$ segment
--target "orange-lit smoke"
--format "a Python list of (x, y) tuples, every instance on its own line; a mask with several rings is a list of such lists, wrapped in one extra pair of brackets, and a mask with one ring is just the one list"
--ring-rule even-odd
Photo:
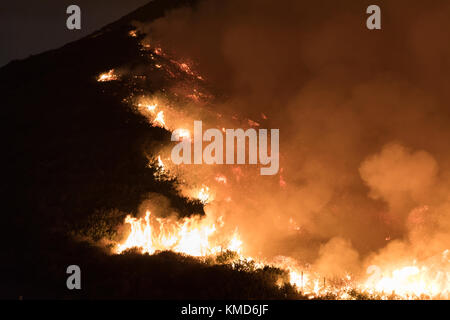
[[(411, 294), (448, 297), (450, 270), (448, 251), (450, 246), (450, 128), (449, 124), (450, 78), (450, 44), (445, 30), (450, 30), (450, 4), (446, 1), (436, 1), (431, 4), (416, 4), (404, 1), (385, 3), (382, 8), (384, 20), (382, 32), (371, 32), (364, 27), (366, 4), (348, 1), (347, 6), (340, 6), (334, 1), (325, 1), (326, 5), (302, 2), (240, 1), (203, 1), (195, 10), (184, 8), (171, 11), (166, 16), (151, 23), (138, 23), (139, 31), (148, 35), (147, 41), (158, 39), (165, 51), (197, 61), (195, 72), (180, 63), (179, 69), (190, 75), (204, 74), (208, 81), (223, 92), (226, 99), (210, 100), (208, 107), (199, 104), (193, 87), (191, 105), (177, 104), (156, 95), (145, 97), (149, 101), (135, 103), (153, 124), (161, 125), (160, 112), (164, 114), (164, 127), (168, 129), (183, 128), (190, 132), (193, 120), (202, 120), (211, 127), (224, 128), (255, 127), (280, 129), (280, 177), (261, 177), (254, 166), (236, 166), (206, 165), (174, 168), (165, 160), (166, 169), (187, 180), (181, 191), (186, 195), (203, 200), (207, 216), (222, 216), (226, 224), (238, 228), (247, 255), (269, 261), (289, 256), (292, 282), (305, 287), (308, 282), (311, 293), (319, 290), (324, 279), (340, 278), (355, 281), (363, 288), (389, 294), (395, 291), (405, 297)], [(213, 198), (207, 200), (202, 193), (207, 185)], [(161, 149), (162, 159), (169, 159), (169, 149)], [(302, 272), (307, 265), (314, 269), (313, 273)], [(374, 278), (374, 267), (381, 271)], [(322, 276), (313, 278), (314, 271)]]

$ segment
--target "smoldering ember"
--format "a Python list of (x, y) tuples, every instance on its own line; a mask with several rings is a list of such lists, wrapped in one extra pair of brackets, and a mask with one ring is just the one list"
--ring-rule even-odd
[[(271, 165), (260, 169), (261, 175), (274, 175), (278, 173), (279, 167), (279, 129), (270, 129), (271, 134), (270, 153), (268, 155), (268, 148), (267, 129), (259, 129), (258, 135), (255, 129), (251, 128), (245, 131), (242, 129), (225, 129), (221, 130), (212, 128), (206, 130), (203, 135), (202, 128), (202, 121), (194, 121), (193, 154), (194, 164), (246, 164), (246, 136), (248, 139), (248, 164), (257, 164), (257, 158), (262, 165)], [(171, 140), (179, 142), (172, 150), (171, 155), (171, 159), (174, 164), (192, 164), (191, 145), (191, 138), (185, 135), (185, 129), (175, 129), (172, 134)], [(226, 137), (226, 160), (224, 161), (223, 131)], [(203, 149), (202, 141), (213, 141)], [(237, 160), (235, 163), (235, 156), (237, 153)]]

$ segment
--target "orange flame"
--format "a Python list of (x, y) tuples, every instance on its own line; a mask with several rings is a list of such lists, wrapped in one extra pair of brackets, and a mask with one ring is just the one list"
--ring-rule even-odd
[(160, 218), (152, 218), (150, 211), (147, 211), (145, 217), (139, 219), (129, 216), (126, 217), (125, 222), (131, 226), (131, 232), (125, 241), (117, 246), (115, 250), (119, 254), (128, 249), (133, 248), (139, 248), (140, 253), (147, 253), (152, 254), (159, 250), (171, 250), (175, 252), (188, 254), (194, 256), (204, 256), (216, 254), (225, 249), (232, 249), (236, 251), (240, 251), (241, 242), (236, 232), (225, 247), (216, 243), (211, 243), (210, 237), (215, 233), (216, 227), (214, 223), (208, 224), (206, 220), (196, 217), (190, 218), (186, 218), (180, 221), (174, 221), (170, 219)]
[(114, 69), (112, 69), (108, 71), (108, 72), (100, 74), (97, 79), (98, 82), (106, 82), (116, 80), (118, 79), (118, 77), (115, 73)]
[(154, 124), (156, 125), (164, 128), (166, 126), (164, 118), (164, 111), (159, 111), (156, 117), (153, 121)]

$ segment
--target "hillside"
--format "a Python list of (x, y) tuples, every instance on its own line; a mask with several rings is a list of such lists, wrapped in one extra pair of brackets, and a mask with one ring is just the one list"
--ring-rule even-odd
[[(5, 177), (2, 190), (6, 204), (2, 219), (2, 236), (4, 247), (1, 252), (1, 270), (3, 275), (0, 296), (8, 298), (157, 298), (284, 298), (296, 295), (292, 289), (275, 287), (277, 269), (253, 272), (205, 264), (191, 258), (166, 252), (154, 256), (130, 254), (116, 256), (91, 241), (115, 233), (115, 227), (129, 212), (136, 212), (141, 201), (151, 192), (166, 196), (181, 215), (203, 214), (203, 204), (180, 195), (176, 187), (177, 181), (155, 179), (154, 170), (147, 167), (148, 160), (144, 153), (144, 146), (163, 144), (170, 140), (170, 131), (151, 126), (143, 116), (134, 112), (122, 102), (130, 94), (122, 81), (102, 84), (97, 83), (97, 75), (112, 67), (134, 68), (146, 64), (140, 52), (138, 39), (128, 36), (132, 21), (150, 21), (161, 16), (170, 8), (192, 2), (175, 0), (167, 1), (158, 0), (152, 2), (88, 37), (54, 50), (19, 61), (12, 62), (0, 70), (3, 122), (7, 139), (3, 154)], [(83, 289), (79, 292), (66, 290), (66, 267), (71, 264), (81, 265), (83, 275)], [(151, 92), (158, 91), (171, 84), (149, 69), (147, 75), (154, 80), (139, 84)]]

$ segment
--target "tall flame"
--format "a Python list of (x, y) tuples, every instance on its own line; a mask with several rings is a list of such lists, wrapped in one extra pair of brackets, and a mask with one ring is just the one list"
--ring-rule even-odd
[(190, 218), (186, 218), (180, 221), (174, 221), (170, 219), (162, 218), (152, 218), (150, 211), (147, 211), (144, 218), (135, 218), (130, 215), (126, 217), (125, 222), (130, 225), (131, 231), (126, 240), (121, 244), (117, 245), (116, 249), (116, 253), (121, 253), (127, 249), (138, 248), (141, 253), (147, 253), (152, 254), (159, 250), (171, 250), (175, 252), (187, 254), (194, 256), (205, 256), (218, 253), (222, 250), (230, 248), (239, 252), (241, 243), (236, 232), (225, 246), (218, 243), (212, 243), (210, 238), (216, 231), (216, 225), (207, 223), (203, 220), (196, 217)]
[[(229, 250), (238, 253), (238, 259), (255, 262), (255, 266), (263, 268), (266, 263), (286, 270), (289, 276), (289, 283), (295, 287), (304, 294), (312, 298), (330, 294), (342, 299), (351, 298), (350, 291), (357, 289), (361, 292), (380, 297), (384, 299), (394, 294), (398, 297), (406, 299), (415, 298), (449, 298), (449, 283), (450, 277), (448, 255), (448, 249), (442, 253), (442, 261), (438, 262), (438, 266), (430, 262), (422, 264), (412, 263), (405, 264), (396, 262), (391, 265), (381, 266), (376, 277), (371, 276), (355, 278), (349, 274), (342, 277), (336, 284), (307, 268), (298, 265), (294, 259), (281, 257), (275, 261), (265, 261), (243, 256), (243, 243), (236, 229), (234, 233), (224, 241), (217, 241), (218, 229), (223, 225), (221, 217), (216, 221), (206, 218), (193, 217), (180, 220), (153, 217), (148, 210), (143, 218), (136, 218), (128, 215), (124, 221), (131, 229), (124, 242), (116, 246), (115, 252), (119, 254), (131, 248), (137, 248), (142, 253), (152, 254), (158, 251), (167, 250), (199, 257), (204, 257), (217, 254), (224, 250)], [(153, 124), (167, 129), (164, 111), (158, 105), (161, 100), (169, 119), (174, 121), (182, 117), (174, 116), (174, 109), (162, 99), (151, 99), (138, 103), (140, 110)], [(204, 204), (210, 203), (213, 199), (209, 187), (203, 186), (199, 189), (193, 190), (190, 195), (197, 198)], [(176, 64), (180, 70), (187, 74), (194, 76), (202, 80), (187, 63), (169, 59), (171, 63)], [(101, 74), (97, 79), (101, 82), (119, 79), (112, 68), (106, 73)], [(232, 183), (233, 176), (228, 182), (226, 175), (218, 174), (213, 179), (223, 186)], [(194, 88), (191, 94), (186, 95), (197, 102), (204, 96), (201, 92)], [(191, 132), (186, 129), (180, 129), (178, 133), (180, 139), (191, 139)], [(241, 168), (237, 167), (232, 170), (235, 175), (235, 179), (238, 183), (242, 176)], [(165, 172), (166, 168), (159, 155), (156, 163), (160, 172)], [(283, 177), (283, 170), (281, 168), (279, 182), (280, 187), (286, 187), (286, 182)], [(159, 56), (167, 56), (159, 46), (152, 51)], [(248, 119), (248, 125), (252, 127), (261, 126), (258, 122)], [(300, 227), (296, 225), (295, 220), (290, 219), (290, 226), (298, 231)], [(262, 120), (267, 120), (267, 115), (261, 114)], [(156, 64), (155, 67), (162, 68), (162, 64)], [(231, 197), (227, 197), (225, 201), (231, 201)], [(233, 120), (237, 120), (237, 116), (233, 116)], [(171, 128), (175, 123), (170, 123)], [(221, 128), (224, 133), (226, 128)], [(135, 36), (134, 32), (129, 35)]]

